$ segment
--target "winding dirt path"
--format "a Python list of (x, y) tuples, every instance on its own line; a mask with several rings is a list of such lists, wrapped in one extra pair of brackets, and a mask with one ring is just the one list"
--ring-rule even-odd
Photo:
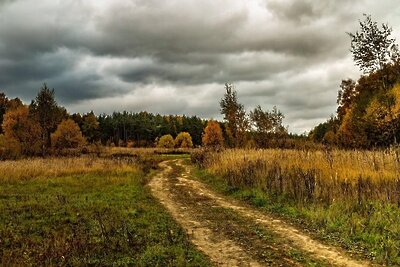
[(168, 210), (187, 232), (192, 243), (200, 250), (210, 258), (212, 262), (219, 266), (302, 266), (306, 265), (321, 266), (349, 266), (353, 267), (371, 266), (368, 262), (359, 261), (352, 259), (339, 249), (322, 244), (294, 227), (263, 212), (243, 205), (236, 201), (225, 198), (212, 191), (199, 181), (190, 179), (191, 175), (191, 166), (183, 164), (182, 160), (165, 161), (160, 164), (161, 170), (151, 181), (149, 185), (153, 194)]
[(163, 168), (163, 171), (156, 175), (149, 184), (152, 190), (152, 192), (169, 211), (177, 221), (186, 231), (189, 235), (192, 242), (196, 245), (198, 249), (202, 251), (216, 264), (223, 266), (262, 266), (253, 260), (245, 253), (241, 247), (236, 244), (232, 240), (219, 238), (213, 234), (213, 231), (201, 222), (195, 219), (185, 206), (176, 202), (171, 199), (170, 194), (168, 173), (173, 168), (166, 163), (168, 162), (164, 162), (159, 165)]

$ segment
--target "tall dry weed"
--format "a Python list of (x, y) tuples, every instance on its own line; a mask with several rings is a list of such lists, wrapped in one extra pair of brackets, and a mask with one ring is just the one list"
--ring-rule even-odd
[(274, 194), (283, 194), (301, 202), (317, 200), (330, 203), (338, 199), (354, 200), (361, 204), (371, 200), (380, 200), (400, 204), (400, 169), (395, 150), (377, 151), (353, 151), (331, 150), (318, 151), (269, 149), (265, 150), (235, 150), (226, 150), (220, 153), (209, 153), (202, 164), (212, 173), (224, 177), (230, 186), (241, 186), (258, 187)]

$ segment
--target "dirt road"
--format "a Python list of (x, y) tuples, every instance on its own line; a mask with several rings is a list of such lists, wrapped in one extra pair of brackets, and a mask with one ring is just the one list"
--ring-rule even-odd
[(149, 184), (153, 194), (169, 211), (176, 220), (187, 232), (191, 241), (218, 266), (361, 266), (369, 266), (369, 263), (352, 259), (339, 249), (322, 244), (294, 227), (265, 213), (221, 196), (209, 189), (202, 183), (193, 179), (192, 166), (184, 164), (183, 160), (172, 160), (160, 163), (161, 170), (152, 180)]

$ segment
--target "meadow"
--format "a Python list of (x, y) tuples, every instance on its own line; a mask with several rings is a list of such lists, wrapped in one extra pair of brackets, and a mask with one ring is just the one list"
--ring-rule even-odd
[(192, 161), (198, 164), (197, 176), (218, 191), (242, 200), (285, 219), (305, 230), (315, 238), (333, 245), (339, 245), (358, 257), (371, 259), (376, 263), (392, 266), (400, 265), (400, 183), (399, 178), (400, 166), (397, 150), (362, 151), (326, 150), (293, 150), (271, 149), (257, 150), (229, 149), (218, 152), (188, 149), (120, 148), (102, 148), (95, 151), (87, 151), (87, 155), (64, 157), (30, 158), (0, 161), (0, 265), (123, 265), (148, 266), (210, 266), (209, 260), (191, 244), (187, 235), (160, 203), (152, 197), (150, 190), (147, 186), (160, 161), (188, 157), (188, 153), (192, 153)]
[(258, 150), (249, 150), (233, 149), (218, 153), (208, 152), (200, 152), (192, 154), (192, 160), (200, 166), (199, 175), (202, 179), (221, 191), (236, 197), (288, 219), (315, 234), (319, 238), (340, 245), (354, 253), (388, 265), (400, 265), (400, 167), (397, 150), (374, 151), (312, 150), (280, 150), (276, 149)]
[(208, 259), (192, 246), (184, 232), (157, 201), (153, 198), (145, 185), (151, 176), (152, 169), (148, 167), (156, 163), (161, 159), (153, 158), (140, 159), (129, 157), (109, 157), (101, 158), (89, 156), (64, 158), (26, 159), (15, 161), (4, 161), (0, 163), (0, 265), (7, 266), (34, 265), (103, 265), (166, 266), (209, 266)]

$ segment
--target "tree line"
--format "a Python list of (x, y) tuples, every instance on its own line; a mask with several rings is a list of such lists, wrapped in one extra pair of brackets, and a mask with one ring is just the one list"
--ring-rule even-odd
[(195, 147), (204, 146), (216, 149), (224, 147), (261, 147), (276, 146), (282, 136), (287, 135), (287, 130), (282, 126), (283, 114), (275, 107), (270, 111), (265, 111), (259, 106), (248, 114), (244, 111), (244, 106), (238, 102), (237, 94), (232, 84), (225, 84), (225, 94), (220, 102), (221, 112), (224, 116), (224, 121), (207, 120), (194, 116), (153, 114), (145, 111), (136, 113), (124, 111), (97, 115), (92, 111), (85, 114), (74, 113), (70, 115), (65, 108), (59, 105), (55, 99), (55, 91), (44, 84), (30, 104), (26, 106), (19, 98), (9, 99), (4, 93), (0, 93), (0, 158), (15, 158), (22, 155), (31, 156), (54, 154), (67, 149), (79, 149), (88, 145), (99, 145), (133, 147), (151, 147), (155, 146), (168, 148), (177, 147)]
[(4, 93), (0, 93), (0, 158), (15, 158), (22, 155), (31, 156), (54, 154), (66, 149), (79, 149), (89, 145), (101, 145), (139, 147), (146, 147), (158, 145), (161, 136), (168, 135), (178, 138), (175, 143), (185, 147), (201, 146), (203, 130), (208, 122), (196, 116), (162, 115), (145, 112), (134, 113), (130, 112), (115, 112), (111, 115), (103, 114), (98, 116), (92, 111), (85, 114), (69, 114), (65, 108), (58, 105), (55, 99), (55, 89), (49, 89), (45, 83), (36, 97), (29, 105), (25, 105), (19, 98), (9, 99)]

